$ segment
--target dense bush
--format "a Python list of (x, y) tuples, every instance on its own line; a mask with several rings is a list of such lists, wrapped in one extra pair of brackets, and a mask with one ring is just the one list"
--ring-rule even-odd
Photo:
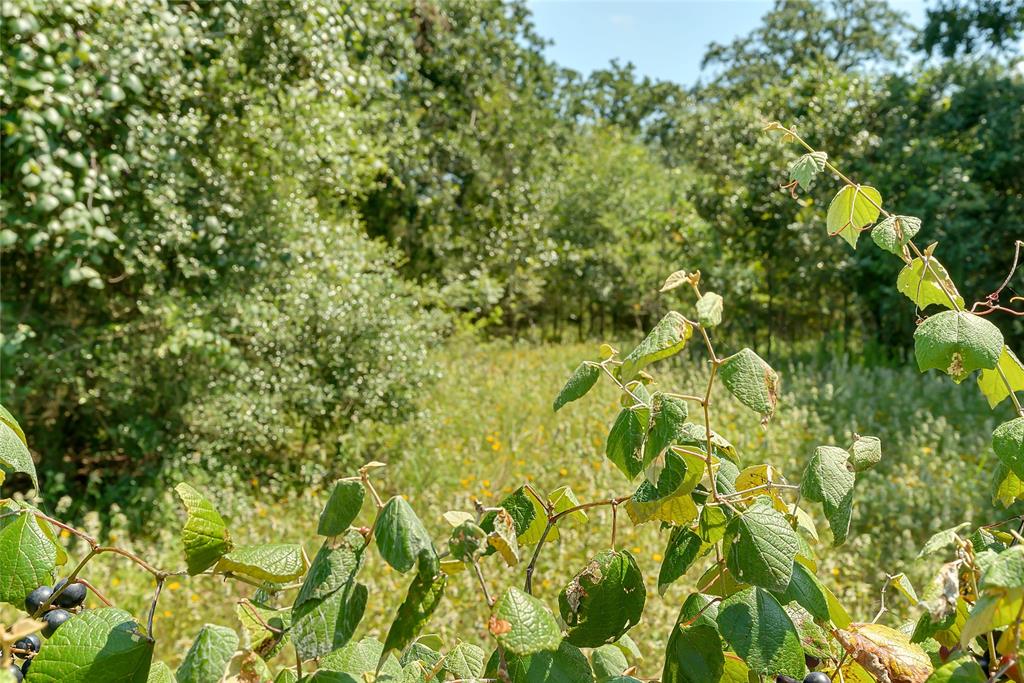
[[(443, 323), (429, 293), (398, 279), (396, 255), (368, 239), (355, 204), (373, 188), (389, 153), (402, 139), (391, 134), (388, 100), (393, 78), (389, 55), (363, 50), (363, 42), (390, 31), (386, 14), (339, 14), (332, 3), (25, 2), (5, 3), (3, 89), (4, 394), (19, 410), (36, 446), (53, 462), (68, 457), (67, 474), (97, 476), (114, 467), (120, 475), (151, 476), (169, 462), (202, 455), (201, 463), (230, 462), (242, 471), (268, 460), (282, 462), (311, 443), (333, 455), (332, 440), (355, 420), (397, 418), (407, 413), (418, 383), (427, 375), (422, 356)], [(389, 49), (402, 50), (401, 41), (385, 42)]]

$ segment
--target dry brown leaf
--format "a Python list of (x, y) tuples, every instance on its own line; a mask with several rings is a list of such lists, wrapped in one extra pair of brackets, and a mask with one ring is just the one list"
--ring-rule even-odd
[(879, 624), (861, 623), (852, 623), (848, 629), (836, 631), (836, 637), (851, 656), (871, 675), (880, 683), (925, 683), (933, 671), (929, 658), (921, 647), (911, 642), (907, 636), (896, 630)]

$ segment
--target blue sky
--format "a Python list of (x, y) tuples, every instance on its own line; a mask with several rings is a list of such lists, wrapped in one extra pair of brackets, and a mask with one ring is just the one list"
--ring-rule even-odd
[[(726, 42), (753, 29), (773, 4), (770, 0), (527, 0), (539, 34), (555, 42), (546, 49), (547, 56), (562, 65), (586, 73), (606, 66), (612, 58), (634, 62), (640, 74), (690, 85), (700, 76), (700, 61), (709, 42)], [(892, 6), (907, 13), (913, 24), (923, 23), (926, 0), (889, 0)]]

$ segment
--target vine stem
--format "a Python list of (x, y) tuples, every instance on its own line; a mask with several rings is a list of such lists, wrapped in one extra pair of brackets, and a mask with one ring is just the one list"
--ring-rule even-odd
[(492, 607), (494, 605), (494, 601), (491, 596), (487, 587), (484, 576), (478, 561), (474, 558), (472, 565), (488, 607)]
[(244, 608), (259, 624), (272, 633), (279, 635), (284, 632), (282, 630), (271, 625), (259, 614), (254, 604), (248, 599), (248, 598), (244, 598), (238, 601), (238, 604)]
[(524, 587), (525, 592), (532, 595), (532, 581), (541, 551), (552, 528), (554, 528), (561, 519), (573, 513), (601, 506), (612, 506), (614, 515), (614, 509), (631, 498), (631, 496), (622, 496), (615, 498), (607, 499), (580, 504), (555, 514), (549, 513), (547, 523), (534, 551), (526, 571)]
[(152, 602), (151, 603), (147, 621), (147, 630), (150, 640), (154, 640), (154, 627), (153, 625), (155, 613), (163, 587), (165, 578), (157, 578), (157, 581)]
[[(953, 309), (958, 312), (964, 312), (963, 306), (958, 302), (955, 293), (950, 290), (951, 282), (947, 284), (946, 279), (939, 276), (931, 261), (931, 254), (925, 255), (912, 240), (908, 240), (906, 245), (917, 258), (921, 259), (924, 267), (933, 277), (935, 282), (949, 301)], [(1024, 417), (1024, 408), (1015, 394), (1013, 388), (1005, 374), (997, 364), (996, 368), (1003, 383), (1006, 387), (1018, 416)], [(773, 129), (782, 131), (811, 153), (816, 153), (815, 149), (792, 130), (778, 123), (778, 127)], [(860, 187), (827, 159), (824, 166), (848, 186), (856, 188)], [(866, 194), (859, 194), (869, 203), (888, 219), (895, 216)]]

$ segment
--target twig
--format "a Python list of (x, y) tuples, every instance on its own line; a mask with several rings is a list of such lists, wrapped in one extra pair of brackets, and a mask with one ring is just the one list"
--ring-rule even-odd
[(165, 580), (163, 577), (158, 577), (154, 594), (150, 607), (147, 623), (147, 629), (150, 640), (154, 640), (154, 628), (153, 624), (155, 613), (159, 599)]
[(472, 564), (475, 574), (477, 578), (486, 602), (487, 602), (488, 607), (493, 607), (494, 602), (490, 595), (481, 569), (478, 561), (474, 557)]
[(244, 598), (238, 601), (238, 602), (259, 624), (272, 633), (279, 635), (284, 631), (271, 625), (261, 616), (253, 603), (248, 598)]
[(552, 528), (563, 518), (572, 513), (600, 506), (611, 505), (613, 509), (633, 496), (620, 497), (586, 503), (575, 506), (550, 516), (534, 551), (526, 571), (524, 589), (525, 593), (532, 594), (532, 580), (541, 551)]

